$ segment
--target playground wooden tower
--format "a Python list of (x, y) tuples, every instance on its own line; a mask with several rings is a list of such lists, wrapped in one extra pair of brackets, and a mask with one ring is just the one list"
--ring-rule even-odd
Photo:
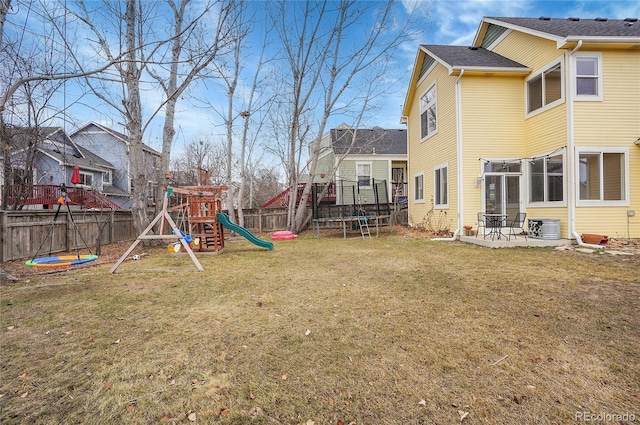
[(195, 188), (178, 188), (179, 191), (187, 195), (187, 218), (189, 230), (189, 234), (194, 238), (199, 238), (200, 242), (197, 249), (201, 252), (205, 250), (218, 252), (224, 249), (224, 234), (222, 226), (217, 217), (218, 213), (222, 212), (222, 191), (229, 189), (225, 186), (200, 186)]

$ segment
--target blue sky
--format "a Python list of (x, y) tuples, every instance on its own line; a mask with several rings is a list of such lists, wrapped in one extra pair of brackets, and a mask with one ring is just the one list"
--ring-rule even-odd
[[(629, 17), (640, 17), (640, 2), (623, 0), (600, 1), (540, 0), (461, 0), (418, 0), (418, 10), (424, 20), (424, 25), (422, 37), (413, 43), (404, 43), (402, 50), (403, 58), (398, 61), (403, 61), (409, 71), (413, 66), (419, 44), (471, 45), (483, 17), (534, 17), (547, 16), (553, 18), (579, 17), (583, 19), (592, 19), (598, 17), (606, 17), (612, 19), (623, 19)], [(389, 112), (381, 115), (386, 118), (377, 125), (383, 127), (403, 128), (399, 125), (400, 113), (406, 91), (406, 85), (389, 102)], [(404, 2), (409, 6), (411, 0)], [(409, 78), (408, 74), (405, 81)]]
[[(389, 90), (390, 94), (382, 100), (382, 110), (364, 124), (369, 127), (404, 128), (399, 123), (409, 77), (420, 44), (470, 45), (473, 40), (482, 18), (488, 16), (517, 17), (534, 17), (547, 16), (556, 18), (579, 17), (583, 19), (592, 19), (596, 17), (605, 17), (613, 19), (623, 19), (627, 17), (640, 17), (640, 1), (618, 0), (603, 1), (535, 0), (401, 0), (395, 9), (397, 22), (407, 18), (406, 12), (413, 4), (418, 6), (418, 27), (420, 35), (404, 42), (394, 53), (393, 63), (395, 67), (388, 73), (395, 83)], [(179, 103), (176, 119), (176, 137), (173, 152), (178, 154), (184, 144), (206, 134), (212, 134), (214, 139), (221, 139), (222, 127), (217, 113), (205, 108), (195, 108), (187, 101)], [(119, 131), (124, 129), (117, 124), (123, 120), (117, 116), (97, 116), (95, 112), (84, 106), (79, 105), (68, 112), (73, 115), (73, 127), (66, 130), (72, 131), (76, 126), (88, 121), (98, 121)], [(162, 134), (162, 121), (159, 115), (145, 133), (145, 142), (160, 150)], [(158, 105), (163, 96), (158, 89), (144, 92), (143, 105)], [(74, 86), (71, 82), (67, 86), (67, 107), (73, 100)], [(336, 115), (329, 120), (329, 128), (339, 125), (344, 119)], [(217, 98), (224, 104), (224, 97), (218, 92), (210, 95), (209, 99)], [(251, 5), (261, 11), (260, 1), (251, 1)], [(22, 7), (16, 9), (18, 13), (26, 11), (25, 1)], [(372, 7), (382, 3), (371, 1)], [(361, 36), (354, 33), (353, 38)]]
[(559, 0), (474, 0), (470, 1), (450, 0), (431, 0), (429, 1), (419, 1), (421, 12), (428, 12), (428, 18), (431, 25), (422, 42), (426, 44), (443, 44), (468, 45), (472, 42), (481, 19), (488, 16), (501, 17), (535, 17), (546, 16), (554, 18), (562, 18), (575, 17), (585, 18), (606, 17), (612, 19), (623, 19), (627, 17), (640, 17), (640, 2), (623, 0), (595, 1), (585, 0), (581, 1)]

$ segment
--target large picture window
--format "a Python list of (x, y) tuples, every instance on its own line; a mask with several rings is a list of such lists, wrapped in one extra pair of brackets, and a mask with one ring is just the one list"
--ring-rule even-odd
[(627, 183), (628, 179), (627, 170), (628, 169), (626, 152), (614, 151), (604, 151), (596, 152), (592, 151), (579, 153), (579, 201), (597, 201), (615, 204), (627, 200)]
[(420, 101), (421, 125), (421, 138), (425, 138), (434, 134), (437, 130), (436, 98), (436, 88), (435, 84), (429, 88), (429, 90), (421, 96)]
[(434, 188), (435, 206), (441, 208), (448, 207), (448, 169), (447, 165), (442, 165), (435, 168), (434, 177)]
[(423, 202), (424, 200), (424, 175), (425, 174), (421, 173), (414, 176), (414, 201), (419, 202)]
[(563, 97), (562, 68), (561, 63), (555, 63), (541, 72), (527, 80), (526, 84), (527, 98), (527, 113), (532, 113), (541, 109), (554, 106), (562, 101)]
[(529, 202), (564, 202), (564, 197), (563, 172), (564, 168), (562, 155), (548, 157), (536, 158), (529, 161), (530, 198)]

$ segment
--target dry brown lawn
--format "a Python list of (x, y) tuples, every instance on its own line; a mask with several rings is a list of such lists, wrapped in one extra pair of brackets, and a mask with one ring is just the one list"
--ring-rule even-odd
[(146, 249), (141, 261), (127, 261), (114, 275), (107, 273), (113, 261), (61, 273), (37, 275), (0, 285), (0, 422), (7, 424), (217, 423), (227, 424), (579, 424), (585, 414), (624, 415), (613, 419), (640, 422), (640, 256), (617, 256), (548, 249), (488, 249), (455, 242), (436, 242), (395, 231), (370, 240), (334, 235), (317, 239), (308, 234), (292, 241), (276, 241), (274, 251), (263, 250), (242, 240), (228, 242), (224, 254), (198, 256), (206, 272), (199, 274), (185, 253), (171, 254), (165, 249)]

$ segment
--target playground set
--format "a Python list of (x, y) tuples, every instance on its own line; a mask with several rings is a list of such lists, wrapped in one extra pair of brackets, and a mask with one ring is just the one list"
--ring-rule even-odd
[[(171, 240), (169, 251), (178, 252), (182, 246), (200, 272), (205, 271), (192, 250), (215, 252), (221, 252), (224, 248), (225, 241), (224, 228), (231, 230), (259, 247), (273, 250), (273, 243), (256, 237), (247, 229), (232, 222), (226, 213), (222, 213), (222, 192), (229, 188), (226, 186), (217, 186), (207, 185), (203, 186), (188, 186), (168, 187), (165, 193), (162, 210), (158, 214), (114, 265), (109, 272), (114, 273), (142, 240)], [(178, 213), (178, 225), (172, 218), (170, 212)], [(151, 230), (159, 224), (159, 234), (151, 234)], [(174, 205), (170, 206), (171, 199)]]
[(359, 231), (362, 238), (371, 238), (370, 225), (375, 223), (377, 237), (380, 229), (386, 219), (391, 230), (392, 223), (389, 202), (387, 180), (372, 179), (365, 182), (342, 180), (337, 181), (335, 185), (336, 191), (336, 204), (329, 204), (318, 202), (322, 195), (315, 185), (312, 191), (312, 219), (315, 236), (320, 239), (320, 225), (331, 228), (332, 224), (336, 223), (341, 224), (344, 239), (347, 234), (347, 224), (350, 224), (351, 230)]

